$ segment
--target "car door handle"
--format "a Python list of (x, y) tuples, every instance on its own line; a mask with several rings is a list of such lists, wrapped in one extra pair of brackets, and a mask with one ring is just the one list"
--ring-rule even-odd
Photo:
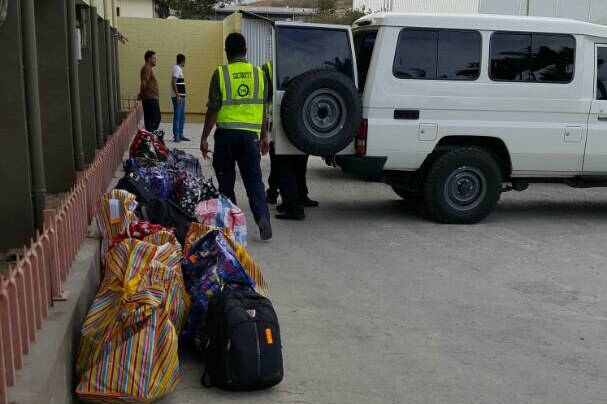
[(599, 121), (607, 121), (607, 115), (599, 115), (598, 118)]

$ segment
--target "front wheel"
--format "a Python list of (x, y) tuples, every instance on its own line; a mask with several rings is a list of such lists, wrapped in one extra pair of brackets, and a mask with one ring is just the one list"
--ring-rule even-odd
[(476, 223), (485, 218), (496, 206), (500, 196), (502, 187), (502, 174), (499, 167), (491, 155), (482, 149), (471, 147), (462, 147), (447, 152), (438, 158), (432, 165), (426, 177), (424, 188), (424, 197), (427, 208), (433, 219), (443, 223), (466, 224)]

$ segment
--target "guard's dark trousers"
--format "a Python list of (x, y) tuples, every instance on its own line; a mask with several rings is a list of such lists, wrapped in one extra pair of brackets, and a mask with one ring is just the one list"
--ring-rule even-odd
[(250, 206), (256, 222), (263, 218), (269, 218), (269, 212), (266, 200), (265, 188), (262, 179), (259, 136), (253, 132), (240, 130), (218, 129), (215, 134), (213, 164), (218, 182), (220, 192), (227, 196), (236, 204), (234, 189), (236, 176), (235, 166), (238, 165), (247, 194)]
[(304, 201), (307, 197), (308, 191), (305, 177), (306, 175), (308, 155), (275, 155), (275, 160), (276, 168), (279, 173), (279, 189), (283, 204), (285, 208), (285, 212), (294, 215), (304, 215)]

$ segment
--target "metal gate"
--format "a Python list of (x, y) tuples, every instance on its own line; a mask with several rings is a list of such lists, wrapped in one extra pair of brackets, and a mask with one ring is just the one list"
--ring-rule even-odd
[(245, 17), (243, 20), (243, 35), (245, 36), (247, 43), (247, 58), (250, 63), (260, 66), (268, 60), (272, 60), (272, 22), (265, 20)]

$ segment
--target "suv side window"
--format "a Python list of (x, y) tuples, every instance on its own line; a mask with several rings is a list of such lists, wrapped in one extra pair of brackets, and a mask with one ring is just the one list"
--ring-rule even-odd
[(597, 83), (596, 100), (607, 100), (607, 47), (597, 47)]
[(354, 80), (352, 53), (352, 48), (347, 30), (326, 28), (294, 27), (278, 26), (276, 30), (276, 47), (277, 57), (276, 66), (278, 90), (285, 90), (292, 79), (309, 70), (317, 68), (332, 68), (343, 73)]
[(568, 83), (573, 80), (574, 72), (575, 39), (572, 35), (560, 34), (547, 34), (499, 32), (492, 35), (490, 49), (490, 76), (493, 81), (509, 81), (551, 83)]
[(479, 78), (480, 72), (482, 45), (482, 39), (479, 32), (466, 30), (430, 29), (412, 29), (406, 28), (401, 31), (399, 35), (393, 67), (393, 73), (395, 77), (403, 79), (467, 80), (475, 80)]

